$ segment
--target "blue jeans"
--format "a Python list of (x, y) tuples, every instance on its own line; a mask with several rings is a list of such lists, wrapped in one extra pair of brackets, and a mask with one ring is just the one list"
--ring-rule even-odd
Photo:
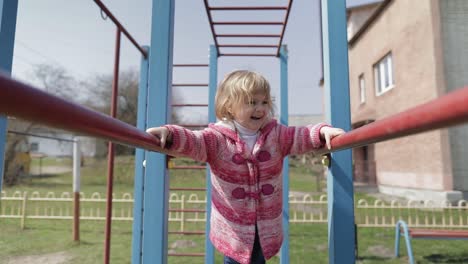
[[(266, 263), (260, 244), (259, 239), (258, 232), (256, 229), (255, 239), (250, 263), (253, 264), (264, 264)], [(238, 262), (231, 258), (227, 256), (224, 256), (224, 264), (239, 264)]]

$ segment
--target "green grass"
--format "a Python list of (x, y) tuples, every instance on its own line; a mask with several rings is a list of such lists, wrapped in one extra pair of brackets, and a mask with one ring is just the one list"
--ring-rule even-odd
[[(70, 263), (103, 263), (105, 221), (81, 221), (80, 243), (72, 242), (72, 223), (67, 220), (40, 220), (26, 219), (26, 229), (20, 229), (20, 219), (0, 219), (0, 264), (9, 257), (41, 254), (57, 252), (65, 252), (73, 258)], [(289, 232), (290, 254), (290, 263), (328, 263), (328, 237), (326, 224), (291, 224)], [(407, 263), (405, 243), (401, 241), (401, 258), (397, 259), (393, 258), (394, 228), (358, 228), (358, 263)], [(417, 263), (468, 263), (468, 243), (464, 241), (432, 240), (413, 240), (413, 250)], [(57, 193), (72, 191), (72, 177), (70, 172), (57, 175), (46, 175), (29, 179), (14, 187), (3, 188), (9, 193), (16, 191), (39, 191), (44, 194), (50, 191)], [(111, 263), (116, 264), (131, 263), (132, 222), (120, 222), (114, 221), (112, 225), (111, 254)], [(107, 166), (105, 160), (87, 160), (82, 170), (82, 191), (88, 194), (95, 192), (101, 193), (101, 197), (105, 198)], [(317, 171), (294, 163), (290, 171), (290, 188), (294, 191), (314, 193), (324, 186), (317, 186), (316, 178), (310, 174)], [(118, 195), (126, 192), (133, 193), (133, 159), (129, 157), (116, 157), (114, 191)], [(169, 234), (168, 249), (174, 253), (204, 252), (204, 236), (184, 236)], [(172, 187), (205, 187), (205, 172), (201, 170), (173, 170), (171, 174), (170, 183)], [(168, 256), (168, 262), (172, 264), (193, 263), (204, 263), (203, 257), (178, 257)], [(205, 223), (186, 223), (186, 230), (203, 230)], [(169, 222), (169, 230), (179, 229), (178, 223)], [(371, 198), (358, 192), (355, 199), (365, 198), (370, 202)], [(215, 263), (222, 263), (222, 256), (216, 252)], [(63, 164), (56, 160), (50, 161), (49, 165), (56, 166)], [(279, 258), (275, 257), (267, 263), (279, 263)], [(182, 247), (175, 247), (175, 243), (185, 245)], [(71, 164), (63, 163), (66, 167)], [(118, 208), (117, 203), (114, 208)]]

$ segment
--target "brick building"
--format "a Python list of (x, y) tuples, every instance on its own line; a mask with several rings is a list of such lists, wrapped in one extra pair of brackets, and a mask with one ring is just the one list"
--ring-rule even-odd
[[(468, 85), (468, 0), (385, 0), (374, 3), (348, 8), (349, 79), (350, 83), (351, 119), (353, 128), (359, 127), (434, 99), (446, 93)], [(353, 150), (354, 173), (355, 181), (376, 184), (380, 192), (415, 199), (425, 199), (458, 201), (468, 192), (468, 125), (438, 130), (375, 144)]]

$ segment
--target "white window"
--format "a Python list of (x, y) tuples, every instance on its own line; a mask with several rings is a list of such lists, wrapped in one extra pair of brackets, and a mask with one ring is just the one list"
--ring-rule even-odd
[(382, 94), (386, 92), (394, 87), (393, 71), (392, 60), (392, 54), (390, 53), (373, 66), (374, 67), (375, 87), (377, 96)]
[(365, 97), (365, 83), (364, 76), (362, 73), (359, 77), (359, 84), (360, 98), (360, 102), (361, 104), (365, 103), (366, 98)]

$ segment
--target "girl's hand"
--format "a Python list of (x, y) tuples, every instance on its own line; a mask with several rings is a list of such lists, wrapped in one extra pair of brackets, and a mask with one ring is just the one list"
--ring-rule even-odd
[(329, 150), (331, 149), (331, 139), (337, 136), (344, 134), (345, 132), (343, 129), (325, 126), (320, 129), (320, 137), (326, 141), (326, 145)]
[(160, 142), (160, 145), (163, 149), (165, 146), (167, 141), (171, 141), (170, 133), (167, 127), (153, 127), (146, 130), (146, 132), (150, 134), (159, 138)]

